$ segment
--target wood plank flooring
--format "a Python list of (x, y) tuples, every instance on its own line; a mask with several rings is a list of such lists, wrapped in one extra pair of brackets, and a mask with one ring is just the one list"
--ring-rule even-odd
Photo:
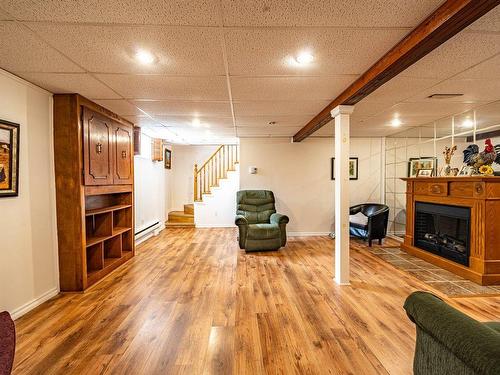
[[(333, 241), (325, 237), (292, 237), (286, 247), (278, 252), (246, 254), (237, 247), (235, 229), (179, 229), (167, 229), (159, 236), (139, 246), (135, 258), (83, 294), (62, 294), (16, 321), (18, 337), (14, 374), (317, 374), (411, 374), (415, 332), (402, 307), (404, 300), (412, 291), (426, 289), (426, 285), (367, 252), (361, 242), (352, 242), (352, 285), (339, 287), (333, 283)], [(449, 299), (457, 307), (479, 320), (500, 320), (500, 297)]]

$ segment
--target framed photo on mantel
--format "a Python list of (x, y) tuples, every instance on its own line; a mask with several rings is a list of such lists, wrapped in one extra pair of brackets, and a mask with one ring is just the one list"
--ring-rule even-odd
[(12, 123), (4, 120), (0, 120), (0, 198), (7, 197), (18, 196), (19, 180), (19, 124)]

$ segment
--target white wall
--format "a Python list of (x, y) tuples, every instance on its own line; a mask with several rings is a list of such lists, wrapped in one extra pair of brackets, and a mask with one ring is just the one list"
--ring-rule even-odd
[(151, 158), (151, 137), (143, 133), (141, 135), (141, 154), (134, 157), (135, 189), (135, 231), (136, 233), (158, 221), (163, 229), (166, 219), (167, 212), (170, 211), (172, 171), (164, 168), (164, 162), (153, 162)]
[[(290, 221), (287, 228), (290, 234), (317, 234), (328, 233), (333, 229), (334, 217), (334, 182), (330, 178), (330, 161), (334, 154), (334, 139), (309, 138), (299, 143), (291, 143), (289, 138), (241, 138), (240, 143), (240, 189), (265, 189), (274, 191), (278, 213), (288, 214)], [(351, 157), (359, 157), (359, 179), (350, 181), (350, 197), (351, 205), (367, 202), (381, 202), (381, 194), (382, 138), (351, 138)], [(248, 166), (256, 166), (259, 172), (254, 175), (248, 173)]]
[(0, 69), (0, 118), (20, 124), (20, 168), (19, 197), (0, 198), (0, 311), (7, 310), (17, 317), (28, 311), (47, 299), (57, 294), (59, 290), (58, 278), (54, 172), (52, 126), (52, 95)]
[(217, 149), (218, 145), (172, 145), (172, 181), (171, 210), (178, 210), (182, 211), (184, 204), (193, 203), (193, 170), (195, 162), (200, 167), (213, 153)]

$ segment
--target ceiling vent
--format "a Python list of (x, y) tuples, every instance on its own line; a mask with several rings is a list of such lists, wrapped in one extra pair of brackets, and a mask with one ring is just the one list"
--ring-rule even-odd
[(446, 99), (463, 96), (465, 94), (456, 93), (453, 93), (449, 94), (433, 94), (429, 96), (428, 97), (428, 98), (433, 99)]

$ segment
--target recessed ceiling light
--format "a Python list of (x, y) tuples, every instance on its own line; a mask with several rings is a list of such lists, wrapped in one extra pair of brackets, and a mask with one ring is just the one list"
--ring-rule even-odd
[(394, 127), (399, 127), (402, 123), (400, 119), (399, 118), (395, 118), (391, 121), (391, 125)]
[(472, 128), (474, 125), (473, 121), (469, 119), (465, 119), (462, 123), (462, 127), (467, 128)]
[(147, 51), (143, 50), (140, 50), (136, 52), (135, 57), (138, 62), (145, 65), (148, 65), (154, 62), (156, 60), (155, 59), (154, 55)]
[(201, 122), (199, 118), (194, 118), (192, 121), (192, 125), (195, 127), (199, 127), (201, 126)]
[(311, 53), (307, 52), (302, 52), (298, 54), (295, 59), (297, 63), (301, 65), (305, 65), (310, 63), (314, 60), (314, 56)]

